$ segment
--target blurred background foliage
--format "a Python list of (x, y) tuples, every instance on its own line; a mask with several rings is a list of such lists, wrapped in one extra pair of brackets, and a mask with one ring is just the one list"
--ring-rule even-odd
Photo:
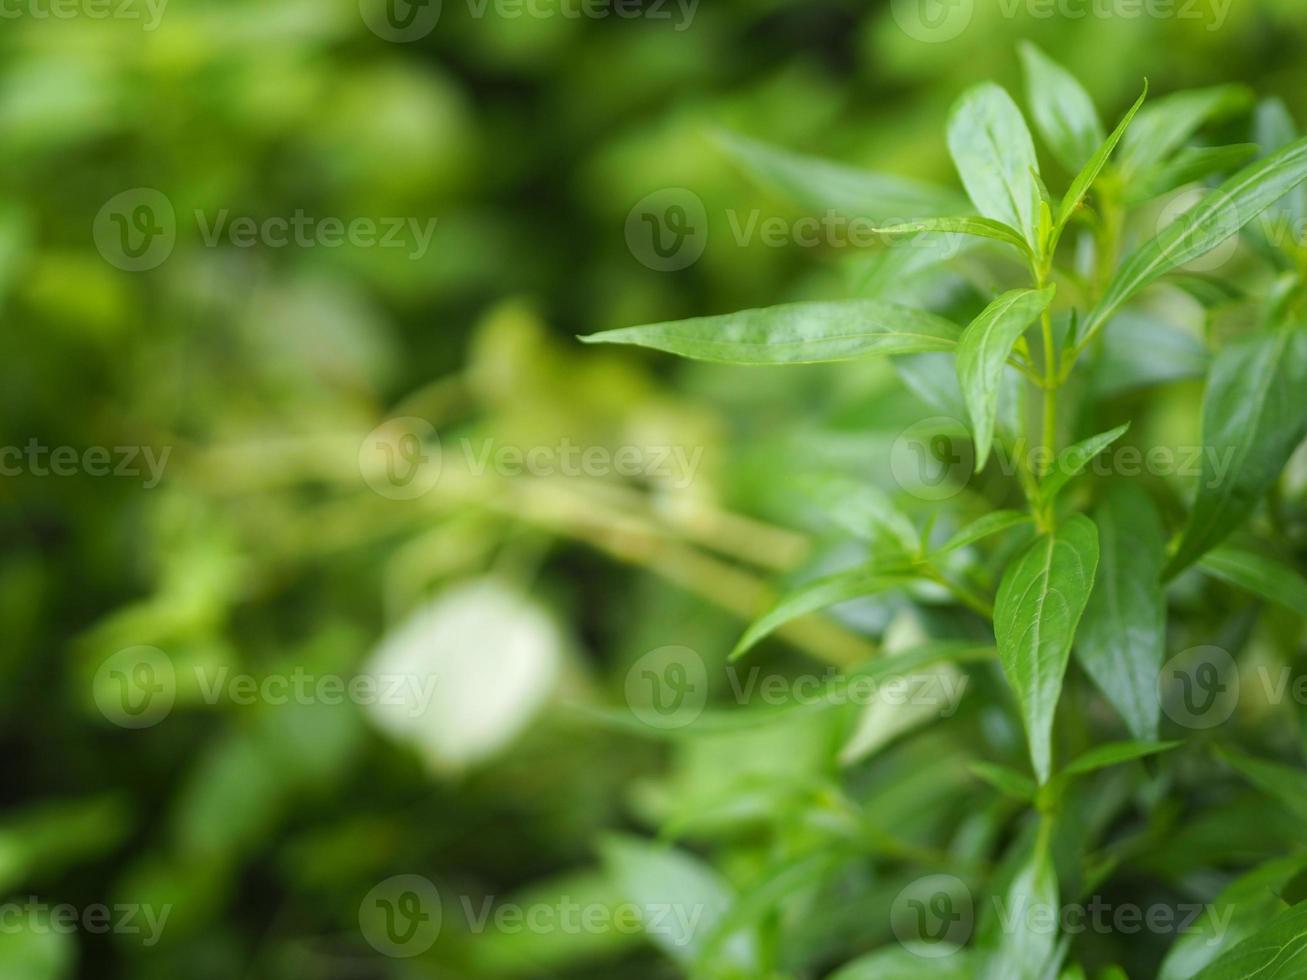
[[(627, 668), (647, 651), (673, 643), (697, 650), (714, 669), (777, 580), (845, 562), (839, 537), (806, 513), (803, 472), (833, 466), (889, 486), (884, 460), (895, 434), (930, 410), (882, 364), (746, 371), (580, 347), (575, 333), (803, 298), (848, 296), (866, 256), (732, 241), (727, 211), (798, 217), (803, 208), (745, 178), (713, 134), (724, 128), (811, 154), (953, 185), (942, 127), (951, 100), (984, 77), (1021, 92), (1015, 42), (1028, 37), (1071, 68), (1114, 121), (1148, 78), (1153, 91), (1243, 82), (1307, 119), (1307, 13), (1298, 0), (1234, 0), (1218, 30), (1210, 18), (1050, 18), (980, 2), (966, 31), (942, 44), (906, 35), (888, 4), (766, 0), (702, 2), (690, 21), (499, 15), (447, 0), (437, 29), (415, 44), (391, 44), (368, 31), (353, 0), (171, 1), (154, 32), (134, 21), (20, 16), (0, 24), (0, 296), (4, 445), (173, 447), (163, 481), (21, 474), (0, 481), (0, 670), (4, 755), (0, 880), (7, 897), (174, 906), (157, 946), (130, 935), (0, 934), (0, 975), (7, 977), (675, 977), (685, 969), (644, 937), (614, 934), (467, 935), (453, 908), (433, 949), (411, 960), (383, 958), (359, 934), (359, 900), (391, 874), (422, 873), (448, 896), (576, 896), (611, 905), (640, 892), (645, 841), (660, 829), (715, 857), (711, 899), (757, 882), (759, 863), (850, 817), (830, 795), (841, 716), (665, 746), (595, 728), (569, 705), (621, 705)], [(960, 746), (977, 732), (1020, 755), (1012, 719), (991, 712), (898, 744), (893, 723), (869, 734), (845, 791), (867, 802), (847, 876), (796, 929), (781, 916), (763, 931), (796, 975), (813, 976), (887, 939), (886, 905), (912, 871), (901, 862), (960, 827), (978, 861), (1007, 804), (975, 808)], [(530, 680), (471, 736), (456, 710), (421, 731), (396, 727), (355, 707), (210, 704), (185, 680), (192, 665), (265, 676), (294, 669), (351, 676), (421, 608), (471, 664), (485, 651), (518, 651), (453, 688), (465, 707), (513, 676)], [(431, 250), (419, 258), (378, 248), (207, 248), (189, 214), (437, 217)], [(692, 482), (475, 475), (460, 445), (555, 446), (565, 437), (582, 446), (677, 446), (703, 450)], [(769, 646), (766, 663), (779, 672), (852, 662), (928, 616), (885, 599), (797, 629)], [(389, 416), (425, 417), (441, 432), (445, 472), (429, 495), (407, 502), (375, 494), (360, 475), (359, 440)], [(177, 249), (156, 271), (123, 273), (95, 252), (91, 221), (114, 194), (141, 186), (162, 189), (178, 211)], [(139, 643), (162, 648), (178, 667), (177, 705), (164, 722), (139, 732), (115, 728), (95, 706), (94, 675), (108, 655)], [(709, 240), (701, 260), (678, 273), (649, 270), (627, 249), (623, 225), (636, 200), (665, 187), (691, 188), (706, 204)], [(1189, 825), (1154, 847), (1146, 872), (1163, 881), (1197, 847), (1213, 869), (1279, 853), (1286, 829), (1241, 797), (1247, 820), (1233, 831)], [(1170, 388), (1147, 421), (1173, 445), (1194, 441), (1200, 380)], [(1165, 945), (1103, 951), (1152, 975)], [(776, 888), (802, 891), (803, 868)], [(928, 287), (965, 290), (963, 274)]]

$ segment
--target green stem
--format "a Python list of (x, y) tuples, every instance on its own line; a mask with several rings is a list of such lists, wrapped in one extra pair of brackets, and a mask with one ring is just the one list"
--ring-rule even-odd
[[(1040, 385), (1043, 393), (1042, 406), (1041, 464), (1035, 476), (1041, 479), (1051, 467), (1057, 446), (1057, 393), (1062, 380), (1055, 354), (1051, 315), (1046, 308), (1041, 316), (1041, 323), (1043, 354), (1043, 376)], [(1054, 516), (1051, 509), (1041, 501), (1034, 509), (1037, 522), (1041, 528), (1051, 533), (1054, 529)], [(1036, 271), (1036, 289), (1043, 288), (1048, 279), (1052, 257), (1048, 262)]]

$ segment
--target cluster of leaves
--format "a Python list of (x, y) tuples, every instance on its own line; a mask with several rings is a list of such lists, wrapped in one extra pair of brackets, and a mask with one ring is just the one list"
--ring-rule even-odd
[[(779, 834), (757, 880), (734, 901), (713, 896), (728, 911), (688, 962), (702, 975), (790, 975), (814, 951), (831, 956), (830, 933), (817, 924), (833, 894), (866, 896), (839, 858), (861, 844), (879, 852), (886, 875), (947, 870), (1009, 903), (1074, 903), (1104, 888), (1139, 904), (1151, 893), (1131, 890), (1131, 876), (1170, 893), (1212, 895), (1194, 879), (1207, 868), (1239, 868), (1249, 852), (1275, 859), (1234, 881), (1216, 902), (1234, 906), (1236, 926), (1220, 936), (1180, 936), (1160, 967), (1162, 977), (1298, 976), (1307, 969), (1307, 904), (1300, 904), (1307, 778), (1284, 758), (1307, 752), (1307, 741), (1258, 736), (1253, 755), (1220, 745), (1234, 730), (1164, 732), (1159, 684), (1168, 653), (1203, 642), (1238, 648), (1255, 635), (1274, 658), (1300, 670), (1307, 581), (1294, 567), (1284, 490), (1286, 467), (1307, 433), (1307, 250), (1266, 228), (1303, 218), (1307, 146), (1278, 102), (1256, 108), (1256, 144), (1201, 146), (1190, 142), (1213, 119), (1244, 114), (1246, 93), (1228, 86), (1136, 101), (1109, 133), (1078, 81), (1031, 44), (1022, 48), (1031, 116), (1047, 150), (1071, 179), (1060, 199), (1049, 193), (1024, 115), (1001, 86), (980, 84), (959, 99), (948, 122), (948, 147), (975, 213), (966, 215), (948, 190), (813, 160), (730, 135), (723, 143), (750, 171), (810, 203), (840, 198), (884, 220), (918, 209), (915, 221), (888, 221), (877, 276), (908, 278), (939, 259), (931, 236), (966, 236), (968, 256), (984, 263), (992, 288), (964, 327), (944, 314), (953, 296), (913, 305), (865, 295), (609, 330), (584, 340), (637, 345), (700, 360), (769, 367), (893, 355), (905, 381), (939, 409), (965, 418), (977, 474), (992, 475), (996, 456), (1012, 463), (980, 493), (933, 506), (920, 523), (877, 487), (833, 478), (820, 487), (819, 501), (834, 522), (870, 545), (866, 561), (799, 585), (749, 628), (732, 653), (737, 659), (787, 622), (862, 597), (899, 593), (928, 610), (933, 629), (855, 670), (910, 672), (961, 664), (979, 679), (976, 745), (1004, 746), (984, 731), (1014, 713), (1024, 730), (1028, 770), (1010, 757), (973, 760), (975, 816), (946, 837), (893, 822), (908, 788), (878, 772), (873, 786), (843, 786), (837, 766), (803, 791), (781, 779), (755, 789), (766, 803), (731, 802), (754, 813), (805, 792), (801, 825)], [(1162, 287), (1182, 290), (1204, 310), (1210, 349), (1201, 421), (1202, 469), (1186, 501), (1181, 487), (1120, 475), (1088, 479), (1088, 465), (1149, 417), (1149, 393), (1186, 376), (1168, 362), (1167, 333), (1148, 304)], [(938, 960), (916, 959), (893, 944), (845, 967), (838, 977), (979, 976), (1014, 978), (1121, 976), (1111, 943), (981, 918), (972, 944)], [(1235, 795), (1231, 769), (1298, 821), (1292, 832), (1253, 844), (1240, 815), (1264, 804)], [(1241, 232), (1256, 263), (1225, 276), (1197, 275), (1190, 264)], [(1195, 181), (1208, 185), (1199, 202), (1170, 224), (1148, 220), (1155, 199)], [(736, 734), (796, 724), (744, 711)], [(939, 801), (926, 795), (907, 807), (922, 824)], [(684, 819), (703, 831), (713, 820), (700, 813)], [(942, 736), (935, 726), (917, 736), (926, 746)], [(1072, 654), (1089, 683), (1069, 672)], [(1007, 684), (983, 685), (995, 669)], [(619, 848), (618, 865), (637, 863)]]

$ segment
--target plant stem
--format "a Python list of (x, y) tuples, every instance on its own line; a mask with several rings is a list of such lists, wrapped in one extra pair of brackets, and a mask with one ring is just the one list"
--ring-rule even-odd
[[(1043, 348), (1042, 409), (1041, 459), (1035, 476), (1041, 479), (1052, 466), (1057, 444), (1057, 392), (1062, 380), (1055, 355), (1051, 315), (1046, 308), (1041, 315), (1042, 344)], [(1036, 520), (1041, 527), (1051, 533), (1054, 529), (1054, 516), (1041, 500), (1036, 508)], [(1036, 289), (1042, 289), (1048, 281), (1052, 256), (1036, 270)]]
[(1052, 464), (1053, 454), (1056, 448), (1057, 389), (1060, 382), (1056, 363), (1050, 314), (1046, 309), (1042, 315), (1042, 325), (1044, 352), (1043, 419), (1042, 445), (1044, 450), (1044, 463), (1040, 474), (1041, 478)]

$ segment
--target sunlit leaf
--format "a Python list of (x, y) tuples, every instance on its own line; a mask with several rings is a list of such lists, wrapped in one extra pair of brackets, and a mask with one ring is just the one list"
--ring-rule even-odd
[(1033, 249), (1038, 249), (1038, 225), (1041, 197), (1037, 176), (1039, 168), (1031, 136), (1019, 109), (1005, 90), (993, 83), (981, 83), (965, 93), (953, 108), (948, 125), (948, 145), (957, 170), (972, 202), (981, 214), (1018, 230)]

